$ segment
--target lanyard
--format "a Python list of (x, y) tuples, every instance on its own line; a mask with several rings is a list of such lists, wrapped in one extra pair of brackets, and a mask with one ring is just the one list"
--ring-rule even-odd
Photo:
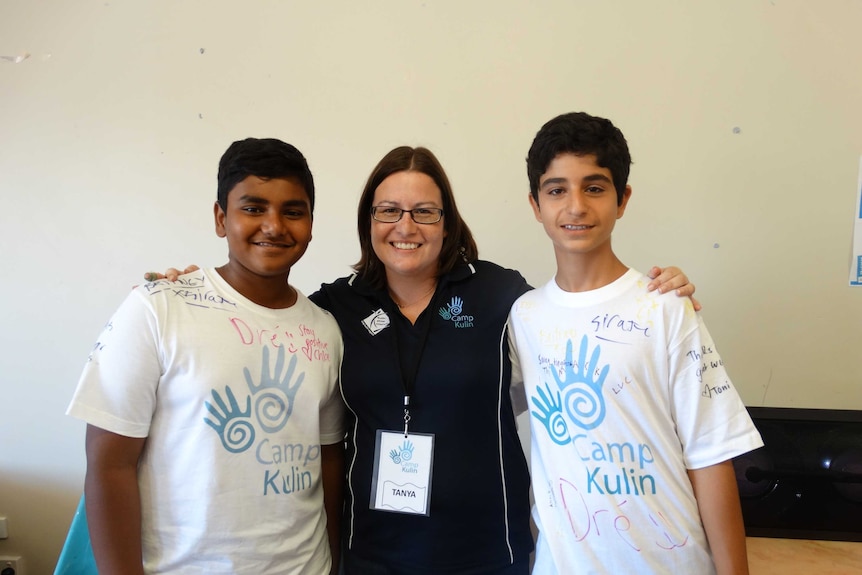
[[(413, 365), (409, 371), (402, 361), (401, 344), (399, 335), (398, 322), (393, 322), (396, 333), (395, 341), (396, 349), (396, 355), (402, 380), (402, 385), (404, 389), (403, 403), (404, 411), (404, 436), (407, 437), (409, 424), (411, 417), (410, 413), (411, 397), (413, 394), (418, 376), (419, 369), (426, 345), (432, 322), (433, 317), (429, 311), (429, 316), (421, 319), (426, 323), (422, 328), (418, 352), (414, 358)], [(420, 315), (424, 314), (428, 310), (434, 308), (437, 298), (437, 288), (434, 292), (428, 306)]]

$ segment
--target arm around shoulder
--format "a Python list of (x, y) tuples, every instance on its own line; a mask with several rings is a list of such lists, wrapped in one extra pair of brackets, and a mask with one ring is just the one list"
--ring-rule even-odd
[(710, 546), (718, 575), (749, 575), (744, 525), (735, 474), (731, 459), (708, 467), (688, 471), (707, 539)]
[(141, 535), (141, 508), (137, 474), (137, 464), (147, 438), (136, 438), (119, 435), (88, 424), (86, 435), (87, 468), (85, 483), (86, 510), (93, 551), (99, 573), (105, 575), (119, 574), (126, 575), (143, 574)]

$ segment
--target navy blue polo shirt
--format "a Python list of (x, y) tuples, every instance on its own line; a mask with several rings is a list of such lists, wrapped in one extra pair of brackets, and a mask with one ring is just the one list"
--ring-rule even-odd
[[(505, 567), (515, 561), (526, 560), (534, 546), (530, 528), (529, 473), (517, 432), (509, 392), (511, 372), (505, 326), (512, 303), (531, 288), (519, 273), (483, 260), (458, 267), (440, 280), (432, 301), (413, 326), (400, 312), (385, 290), (374, 289), (355, 274), (325, 285), (309, 299), (335, 315), (345, 343), (340, 383), (349, 414), (347, 445), (347, 480), (344, 531), (348, 552), (402, 571), (419, 574), (461, 573)], [(421, 353), (412, 399), (410, 432), (434, 434), (435, 440), (429, 517), (370, 509), (376, 430), (404, 430), (402, 361), (410, 370)], [(363, 321), (383, 311), (391, 323), (379, 331), (367, 328)], [(430, 330), (423, 349), (421, 343), (425, 329)]]

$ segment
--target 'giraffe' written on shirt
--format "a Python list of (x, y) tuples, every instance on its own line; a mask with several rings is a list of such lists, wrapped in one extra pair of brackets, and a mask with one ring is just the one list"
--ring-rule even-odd
[(650, 337), (650, 325), (640, 325), (637, 321), (630, 319), (626, 319), (615, 313), (613, 314), (607, 313), (603, 315), (595, 316), (591, 321), (594, 333), (605, 333), (609, 332), (614, 333), (618, 332), (629, 333), (637, 333), (641, 334), (645, 337)]

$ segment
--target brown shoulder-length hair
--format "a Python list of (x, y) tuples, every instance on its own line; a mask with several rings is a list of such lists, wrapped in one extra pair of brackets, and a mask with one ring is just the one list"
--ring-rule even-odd
[(478, 249), (468, 226), (459, 213), (449, 180), (440, 163), (431, 151), (423, 147), (400, 146), (387, 153), (379, 162), (371, 173), (364, 187), (358, 206), (358, 231), (361, 253), (361, 259), (352, 268), (374, 287), (381, 288), (386, 285), (385, 267), (373, 250), (371, 239), (371, 209), (376, 189), (386, 178), (395, 173), (405, 171), (415, 171), (428, 175), (441, 191), (445, 235), (439, 258), (438, 274), (447, 274), (461, 261), (474, 262), (478, 257)]

